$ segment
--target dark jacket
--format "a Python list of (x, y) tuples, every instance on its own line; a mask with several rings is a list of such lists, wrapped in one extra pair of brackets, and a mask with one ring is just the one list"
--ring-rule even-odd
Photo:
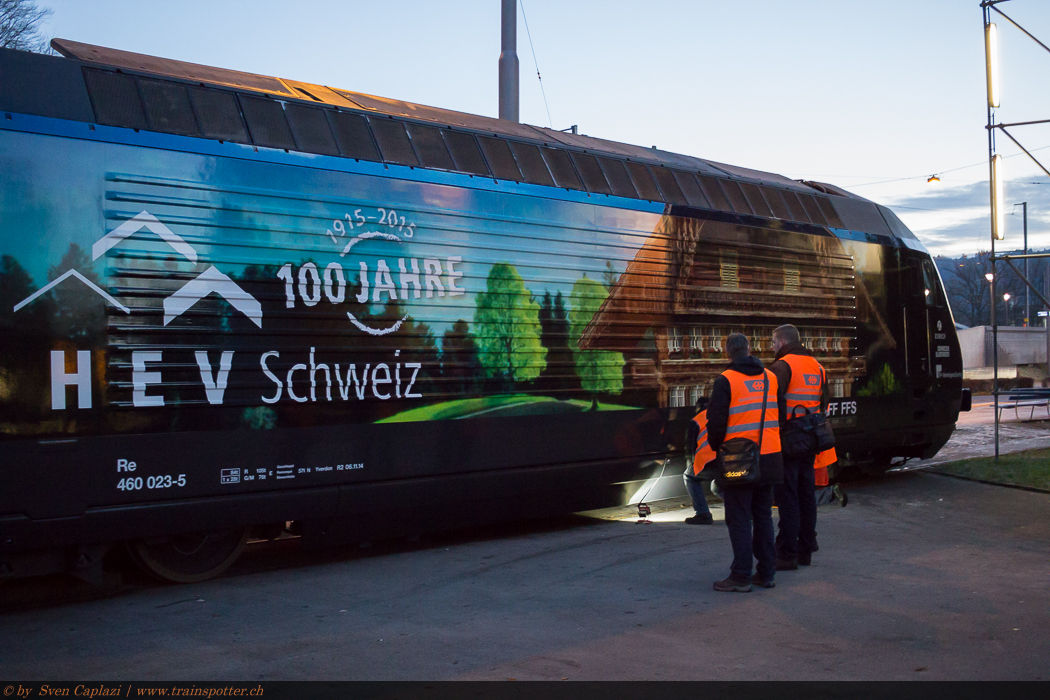
[[(792, 371), (790, 365), (782, 359), (785, 355), (793, 354), (812, 357), (812, 353), (799, 343), (791, 343), (784, 346), (776, 353), (774, 362), (767, 368), (777, 376), (778, 386), (778, 403), (781, 407), (780, 423), (782, 427), (787, 419), (785, 397), (792, 375)], [(822, 392), (820, 410), (826, 412), (828, 404), (828, 388), (826, 380), (822, 387)]]
[[(710, 400), (707, 407), (707, 420), (708, 440), (712, 448), (717, 451), (724, 441), (726, 434), (730, 407), (732, 399), (729, 381), (721, 375), (715, 379)], [(783, 482), (783, 469), (781, 453), (762, 455), (760, 466), (761, 484), (778, 484)], [(757, 376), (762, 374), (764, 369), (760, 360), (752, 355), (742, 360), (731, 363), (728, 368), (749, 376)], [(769, 401), (776, 401), (778, 406), (778, 415), (782, 424), (785, 416), (785, 404), (783, 396), (778, 388), (777, 397), (770, 395)]]

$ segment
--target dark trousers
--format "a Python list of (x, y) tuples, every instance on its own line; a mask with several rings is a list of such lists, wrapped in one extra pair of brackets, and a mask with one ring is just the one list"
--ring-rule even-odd
[(731, 576), (739, 581), (750, 580), (752, 569), (752, 559), (757, 559), (757, 573), (762, 579), (770, 580), (774, 579), (776, 560), (772, 514), (773, 486), (752, 486), (748, 487), (723, 487), (725, 520), (728, 528), (734, 556), (731, 566)]
[[(816, 498), (816, 506), (826, 505), (830, 503), (835, 499), (833, 489), (831, 486), (825, 486), (815, 490)], [(817, 551), (815, 548), (811, 551)]]
[(706, 498), (704, 487), (705, 480), (698, 477), (693, 474), (693, 469), (690, 464), (683, 476), (687, 490), (691, 499), (695, 514), (699, 515), (706, 514), (710, 515), (710, 510)]
[(814, 478), (814, 465), (815, 455), (811, 454), (800, 458), (783, 457), (784, 471), (784, 482), (773, 489), (779, 514), (778, 533), (776, 539), (776, 550), (778, 558), (789, 561), (797, 559), (800, 553), (811, 553), (816, 551), (816, 502)]

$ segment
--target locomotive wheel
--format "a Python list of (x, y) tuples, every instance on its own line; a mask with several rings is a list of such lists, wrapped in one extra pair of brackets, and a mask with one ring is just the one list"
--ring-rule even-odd
[(177, 583), (196, 583), (216, 576), (228, 568), (237, 558), (244, 548), (251, 528), (237, 528), (229, 530), (181, 534), (158, 540), (137, 540), (128, 543), (128, 551), (138, 566), (154, 577), (166, 582)]

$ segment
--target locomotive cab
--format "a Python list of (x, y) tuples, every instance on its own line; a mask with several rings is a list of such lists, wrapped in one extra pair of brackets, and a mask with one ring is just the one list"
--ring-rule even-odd
[(962, 356), (954, 321), (939, 273), (930, 255), (915, 244), (898, 250), (896, 274), (888, 276), (891, 283), (890, 298), (896, 292), (900, 310), (896, 369), (901, 379), (893, 394), (897, 397), (894, 425), (883, 425), (876, 429), (884, 435), (883, 448), (873, 452), (874, 464), (867, 469), (881, 472), (915, 458), (930, 458), (945, 444), (953, 431), (960, 411), (965, 410), (962, 383)]

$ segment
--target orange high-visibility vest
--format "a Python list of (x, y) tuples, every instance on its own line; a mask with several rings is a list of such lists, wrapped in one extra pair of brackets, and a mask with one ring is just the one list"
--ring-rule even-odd
[(806, 408), (812, 413), (819, 412), (824, 381), (824, 369), (817, 360), (810, 356), (795, 354), (789, 354), (780, 359), (787, 363), (791, 369), (791, 378), (785, 392), (787, 420), (792, 418), (793, 408), (800, 406)]
[(696, 415), (692, 420), (699, 426), (699, 431), (697, 439), (697, 447), (693, 459), (693, 469), (694, 475), (699, 476), (706, 464), (715, 459), (716, 454), (709, 445), (707, 437), (707, 416), (705, 410)]
[[(811, 356), (788, 354), (782, 358), (791, 368), (791, 378), (785, 393), (787, 420), (791, 421), (793, 410), (799, 406), (805, 407), (812, 413), (820, 410), (824, 379), (824, 370), (818, 361)], [(827, 486), (829, 482), (828, 467), (838, 460), (834, 447), (817, 454), (814, 464), (815, 486)]]
[(816, 455), (814, 466), (815, 486), (822, 487), (829, 485), (829, 476), (828, 467), (837, 462), (837, 455), (834, 447), (832, 447)]
[(764, 377), (751, 376), (732, 370), (726, 370), (722, 374), (730, 383), (731, 399), (725, 440), (736, 438), (750, 439), (757, 444), (760, 440), (760, 433), (763, 397), (768, 383), (769, 388), (767, 398), (764, 429), (761, 441), (761, 455), (780, 453), (781, 447), (778, 417), (777, 394), (777, 379), (769, 370), (763, 370)]

